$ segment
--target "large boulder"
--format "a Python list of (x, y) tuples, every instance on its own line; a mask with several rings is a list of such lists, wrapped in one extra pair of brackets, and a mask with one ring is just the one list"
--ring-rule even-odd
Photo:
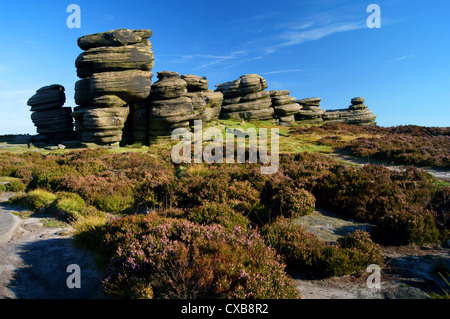
[(231, 97), (242, 96), (247, 94), (259, 92), (264, 90), (268, 88), (268, 86), (264, 78), (256, 74), (245, 74), (247, 75), (242, 75), (239, 79), (216, 85), (216, 91), (222, 92), (225, 98)]
[(206, 78), (207, 77), (201, 77), (196, 75), (192, 75), (190, 74), (188, 75), (182, 75), (180, 76), (182, 80), (184, 80), (187, 84), (187, 88), (188, 92), (201, 92), (208, 91), (209, 87), (209, 84)]
[(115, 46), (125, 46), (125, 45), (141, 43), (152, 36), (152, 31), (146, 29), (140, 30), (118, 29), (105, 32), (88, 35), (78, 38), (78, 46), (83, 50), (88, 50), (93, 48)]
[(322, 116), (325, 112), (320, 108), (321, 99), (316, 97), (312, 97), (294, 101), (303, 107), (295, 114), (295, 119), (297, 123), (304, 124), (322, 124), (323, 122)]
[(163, 71), (158, 73), (157, 78), (159, 80), (152, 85), (152, 100), (165, 100), (176, 99), (185, 96), (187, 93), (187, 82), (181, 79), (177, 72)]
[(220, 118), (227, 119), (242, 120), (265, 120), (273, 118), (274, 110), (272, 107), (272, 102), (270, 92), (264, 90), (268, 87), (264, 78), (256, 74), (248, 74), (242, 76), (236, 80), (217, 85), (216, 86), (216, 92), (221, 92), (224, 97), (220, 115)]
[(364, 104), (364, 98), (360, 97), (356, 97), (351, 100), (351, 104), (348, 109), (328, 110), (323, 114), (323, 121), (329, 123), (342, 123), (360, 125), (375, 125), (376, 116)]
[[(143, 127), (148, 125), (147, 120), (143, 121), (142, 118), (146, 118), (148, 113), (148, 104), (144, 102), (150, 95), (153, 74), (154, 56), (151, 43), (148, 39), (152, 36), (152, 32), (148, 30), (117, 29), (106, 32), (98, 33), (84, 36), (78, 39), (78, 46), (84, 50), (75, 61), (78, 77), (83, 78), (75, 83), (75, 101), (80, 107), (75, 108), (73, 114), (76, 129), (81, 140), (87, 143), (108, 144), (120, 142), (135, 142), (134, 137), (142, 137)], [(132, 123), (138, 119), (140, 121), (135, 127)]]
[(57, 84), (53, 84), (48, 86), (43, 87), (37, 90), (35, 94), (29, 99), (27, 103), (31, 108), (31, 112), (38, 111), (49, 110), (54, 109), (61, 108), (64, 104), (66, 100), (65, 92), (65, 88), (61, 85)]
[(279, 121), (279, 125), (284, 126), (288, 126), (295, 122), (295, 116), (302, 108), (301, 104), (295, 103), (296, 99), (295, 97), (290, 96), (290, 91), (286, 90), (271, 90), (270, 93), (272, 104), (273, 109), (274, 107), (274, 112)]
[(133, 70), (151, 71), (154, 64), (154, 55), (152, 51), (150, 42), (147, 40), (146, 42), (133, 45), (129, 45), (120, 47), (102, 47), (90, 49), (80, 54), (76, 60), (75, 64), (77, 69), (77, 75), (81, 78), (89, 77), (94, 73), (114, 71)]
[(115, 95), (128, 102), (138, 102), (143, 100), (149, 96), (151, 88), (152, 71), (130, 70), (125, 71), (121, 71), (97, 73), (93, 74), (90, 80), (90, 87), (91, 91), (95, 96), (110, 95)]
[(34, 141), (56, 144), (65, 141), (73, 140), (75, 136), (73, 129), (73, 120), (71, 116), (72, 111), (70, 107), (63, 107), (66, 99), (65, 94), (65, 88), (61, 85), (57, 84), (53, 84), (41, 88), (37, 90), (35, 95), (30, 98), (27, 103), (32, 109), (31, 119), (36, 128), (38, 135), (34, 137)]

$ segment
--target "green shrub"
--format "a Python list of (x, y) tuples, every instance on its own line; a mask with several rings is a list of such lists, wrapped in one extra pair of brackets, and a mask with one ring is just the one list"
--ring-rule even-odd
[(56, 215), (67, 219), (74, 220), (80, 217), (82, 212), (86, 205), (84, 201), (78, 194), (62, 192), (57, 194), (57, 198), (58, 197), (53, 206), (53, 211)]
[(213, 171), (206, 176), (199, 176), (187, 177), (181, 181), (184, 183), (181, 185), (177, 195), (179, 199), (179, 207), (189, 208), (200, 205), (205, 201), (228, 204), (233, 209), (246, 215), (255, 209), (260, 205), (260, 192), (254, 188), (249, 181), (243, 181), (234, 179), (229, 175), (222, 171)]
[(433, 195), (433, 197), (428, 207), (428, 208), (436, 213), (436, 224), (438, 228), (442, 235), (442, 240), (448, 240), (450, 237), (450, 186), (445, 186), (438, 189)]
[(0, 193), (7, 191), (6, 190), (6, 188), (4, 184), (0, 184)]
[(315, 234), (306, 231), (306, 229), (301, 225), (279, 216), (273, 223), (265, 225), (261, 231), (268, 245), (276, 249), (278, 253), (283, 256), (288, 266), (292, 266), (302, 268), (316, 267), (321, 255), (321, 251), (325, 248), (325, 243), (320, 240)]
[(24, 183), (22, 181), (18, 180), (13, 180), (6, 184), (6, 190), (12, 192), (19, 192), (24, 191), (26, 187)]
[(297, 269), (312, 271), (324, 276), (340, 276), (348, 274), (364, 269), (371, 264), (381, 264), (382, 260), (381, 251), (380, 247), (371, 240), (368, 232), (357, 231), (345, 237), (340, 238), (336, 244), (326, 244), (319, 239), (315, 234), (307, 232), (305, 228), (299, 224), (294, 223), (284, 218), (279, 218), (273, 223), (267, 225), (261, 230), (267, 243), (283, 256), (288, 266)]
[(113, 194), (101, 195), (97, 196), (94, 200), (94, 206), (103, 211), (107, 212), (116, 213), (120, 213), (126, 210), (134, 205), (134, 197), (130, 194), (123, 194), (118, 192)]
[(57, 196), (47, 191), (39, 189), (36, 189), (28, 193), (15, 196), (10, 199), (9, 203), (13, 205), (22, 205), (33, 211), (38, 211), (42, 209), (50, 206), (57, 198)]
[[(266, 246), (260, 236), (253, 230), (236, 228), (230, 233), (220, 225), (198, 225), (182, 219), (172, 219), (164, 218), (154, 215), (128, 217), (113, 222), (106, 227), (106, 233), (111, 235), (110, 240), (106, 240), (106, 245), (117, 246), (104, 283), (105, 289), (112, 297), (139, 298), (152, 296), (157, 298), (299, 298), (295, 285), (284, 272), (284, 267), (279, 261), (274, 251)], [(142, 294), (143, 288), (146, 293)]]
[(216, 223), (222, 225), (226, 229), (231, 231), (237, 226), (245, 228), (249, 225), (250, 221), (242, 214), (237, 212), (231, 208), (226, 204), (217, 203), (213, 202), (207, 202), (202, 205), (189, 209), (187, 215), (186, 213), (186, 218), (192, 222), (205, 225), (210, 225)]
[(384, 167), (375, 165), (367, 165), (362, 168), (357, 168), (341, 165), (330, 168), (330, 172), (315, 183), (313, 193), (320, 203), (336, 211), (344, 213), (349, 217), (380, 226), (382, 230), (378, 234), (379, 239), (384, 242), (405, 243), (416, 243), (420, 244), (438, 241), (439, 235), (433, 213), (425, 208), (431, 200), (435, 189), (432, 179), (426, 174), (414, 168), (409, 168), (403, 172), (394, 172)]
[(264, 187), (261, 194), (262, 202), (271, 212), (271, 216), (274, 218), (277, 216), (283, 216), (287, 218), (297, 218), (312, 213), (315, 207), (315, 199), (313, 195), (305, 189), (297, 187), (292, 180), (284, 180), (284, 181), (273, 183), (272, 181), (268, 181)]

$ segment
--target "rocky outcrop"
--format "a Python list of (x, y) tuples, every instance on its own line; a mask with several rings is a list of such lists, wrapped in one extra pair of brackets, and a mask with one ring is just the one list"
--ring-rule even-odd
[(187, 84), (185, 80), (181, 79), (177, 72), (164, 71), (157, 74), (158, 80), (152, 86), (152, 91), (148, 102), (149, 106), (148, 127), (149, 140), (152, 141), (166, 138), (171, 136), (172, 131), (176, 128), (184, 127), (189, 128), (190, 124), (189, 121), (195, 119), (195, 114), (192, 100), (188, 97)]
[(181, 79), (187, 82), (187, 96), (191, 99), (194, 110), (195, 115), (195, 119), (200, 120), (204, 123), (209, 123), (217, 121), (220, 113), (223, 101), (223, 94), (220, 92), (215, 92), (209, 89), (209, 85), (206, 77), (201, 77), (194, 75), (181, 75)]
[(324, 122), (329, 123), (341, 123), (361, 125), (374, 125), (377, 123), (375, 121), (376, 117), (364, 104), (364, 98), (360, 97), (356, 97), (351, 100), (351, 104), (348, 109), (332, 110), (328, 110), (323, 114), (323, 118)]
[[(75, 126), (80, 140), (86, 143), (109, 144), (120, 142), (125, 140), (131, 141), (141, 135), (140, 128), (147, 124), (142, 122), (141, 112), (138, 104), (148, 98), (151, 90), (152, 70), (154, 62), (154, 56), (149, 39), (153, 33), (149, 30), (137, 30), (119, 29), (106, 32), (84, 36), (78, 39), (78, 46), (85, 51), (79, 55), (75, 62), (77, 74), (81, 79), (75, 84), (75, 101), (79, 106), (75, 108), (72, 115), (75, 120)], [(129, 129), (124, 137), (124, 128), (127, 122)], [(130, 122), (126, 121), (130, 114)], [(134, 132), (135, 127), (138, 131)]]
[(193, 75), (183, 75), (179, 76), (177, 72), (163, 71), (157, 73), (158, 80), (152, 86), (150, 97), (144, 102), (139, 104), (140, 110), (139, 117), (144, 116), (144, 112), (146, 105), (148, 108), (148, 124), (146, 129), (141, 125), (141, 136), (148, 135), (146, 142), (151, 143), (161, 140), (169, 140), (173, 130), (180, 127), (190, 128), (195, 120), (202, 120), (204, 124), (217, 121), (221, 108), (223, 97), (222, 93), (209, 90), (206, 78)]
[(300, 124), (322, 124), (323, 122), (322, 116), (325, 113), (320, 107), (321, 98), (314, 97), (312, 98), (307, 98), (295, 101), (297, 103), (301, 105), (302, 107), (295, 116), (296, 121)]
[(34, 141), (49, 143), (53, 144), (65, 141), (69, 141), (74, 139), (73, 122), (71, 115), (71, 107), (63, 107), (66, 99), (65, 94), (65, 89), (62, 85), (54, 84), (52, 85), (46, 86), (37, 90), (35, 95), (30, 98), (27, 103), (31, 108), (32, 113), (31, 118), (36, 128), (38, 135), (34, 139)]
[(236, 80), (216, 85), (216, 92), (221, 92), (223, 95), (223, 100), (220, 118), (224, 119), (241, 120), (265, 120), (272, 119), (274, 114), (270, 92), (264, 91), (268, 86), (265, 80), (260, 76), (256, 74), (248, 74), (242, 76)]
[(279, 125), (284, 126), (288, 126), (295, 122), (295, 116), (303, 107), (299, 104), (294, 102), (296, 98), (290, 96), (290, 91), (286, 90), (271, 90), (270, 93), (272, 104), (273, 109), (274, 107), (274, 112), (275, 116), (279, 121)]

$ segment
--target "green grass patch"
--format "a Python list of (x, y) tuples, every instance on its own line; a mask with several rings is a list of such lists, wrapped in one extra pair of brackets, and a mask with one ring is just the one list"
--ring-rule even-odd
[(54, 218), (45, 218), (39, 221), (45, 226), (43, 227), (58, 228), (67, 228), (69, 225), (66, 223), (62, 221), (58, 220)]

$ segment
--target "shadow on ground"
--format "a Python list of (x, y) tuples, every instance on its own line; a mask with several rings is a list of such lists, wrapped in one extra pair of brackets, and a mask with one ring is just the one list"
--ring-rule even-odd
[[(13, 277), (8, 286), (18, 299), (96, 299), (103, 298), (102, 290), (101, 286), (102, 274), (96, 270), (93, 264), (93, 256), (87, 252), (73, 247), (73, 239), (69, 238), (50, 238), (37, 241), (27, 242), (18, 246), (18, 253), (25, 266), (19, 268), (14, 272)], [(81, 288), (68, 288), (67, 283), (67, 279), (73, 272), (67, 272), (67, 267), (72, 264), (76, 264), (80, 266), (80, 278)]]

